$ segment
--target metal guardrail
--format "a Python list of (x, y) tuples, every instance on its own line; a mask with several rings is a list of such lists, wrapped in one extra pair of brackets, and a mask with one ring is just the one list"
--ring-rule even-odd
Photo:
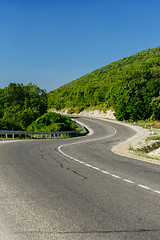
[(78, 130), (68, 131), (54, 132), (50, 132), (34, 131), (22, 131), (6, 130), (0, 130), (0, 136), (5, 136), (6, 140), (9, 136), (12, 136), (12, 140), (13, 139), (18, 136), (20, 139), (23, 135), (24, 136), (26, 140), (27, 137), (30, 137), (32, 140), (33, 136), (35, 138), (57, 138), (55, 137), (61, 138), (72, 135), (73, 134), (75, 134), (81, 132), (84, 128), (81, 124), (77, 123), (77, 125), (79, 128)]

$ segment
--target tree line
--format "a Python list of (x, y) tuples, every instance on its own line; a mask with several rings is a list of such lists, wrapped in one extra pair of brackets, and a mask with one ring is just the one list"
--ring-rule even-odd
[(28, 126), (39, 117), (45, 113), (46, 113), (47, 109), (47, 93), (46, 91), (41, 89), (35, 85), (30, 84), (26, 85), (13, 83), (10, 83), (9, 86), (4, 88), (5, 89), (0, 89), (0, 129), (21, 130), (26, 130), (27, 126)]
[(45, 89), (40, 89), (37, 85), (31, 84), (25, 85), (21, 84), (11, 83), (3, 89), (0, 89), (0, 129), (21, 130), (31, 129), (36, 130), (42, 130), (49, 129), (54, 131), (61, 130), (70, 130), (76, 128), (72, 124), (69, 119), (65, 119), (52, 113), (47, 113), (50, 108), (53, 108), (59, 110), (65, 108), (69, 109), (68, 112), (71, 113), (75, 112), (78, 113), (85, 109), (92, 108), (96, 108), (104, 111), (110, 108), (114, 109), (116, 118), (119, 120), (125, 119), (131, 121), (151, 119), (160, 120), (160, 47), (144, 51), (118, 61), (96, 70), (51, 92), (47, 93)]
[(11, 83), (3, 89), (0, 89), (0, 130), (17, 130), (40, 131), (65, 131), (74, 130), (77, 128), (76, 123), (72, 121), (69, 117), (62, 116), (59, 114), (52, 112), (48, 112), (48, 95), (45, 89), (41, 89), (36, 85), (30, 84), (26, 85), (13, 83)]

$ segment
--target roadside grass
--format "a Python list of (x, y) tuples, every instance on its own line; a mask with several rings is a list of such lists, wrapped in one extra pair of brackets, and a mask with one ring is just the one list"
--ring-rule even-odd
[(147, 120), (145, 121), (138, 121), (135, 123), (133, 124), (137, 124), (136, 125), (144, 128), (151, 129), (151, 127), (156, 129), (160, 129), (160, 121), (156, 120)]
[(136, 156), (145, 158), (149, 159), (158, 160), (160, 161), (160, 158), (155, 157), (147, 155), (147, 154), (143, 152), (138, 150), (138, 152), (136, 148), (135, 150), (131, 145), (130, 143), (129, 145), (129, 151), (133, 153), (132, 154)]
[(129, 151), (134, 151), (134, 149), (131, 145), (130, 143), (129, 145)]
[(138, 153), (134, 151), (133, 154), (136, 156), (145, 158), (149, 159), (158, 160), (160, 161), (160, 158), (149, 156), (146, 154), (142, 153)]
[(155, 129), (159, 129), (160, 131), (160, 120), (151, 120), (150, 119), (143, 121), (144, 120), (140, 120), (136, 122), (131, 122), (127, 120), (123, 120), (123, 122), (133, 124), (133, 125), (142, 127), (148, 129), (154, 128)]
[(160, 141), (160, 136), (151, 136), (153, 137), (148, 137), (147, 140), (154, 140), (157, 141), (155, 140)]
[(1, 137), (0, 136), (0, 141), (13, 140), (19, 140), (21, 138), (15, 137), (14, 139), (12, 138), (11, 138), (7, 137), (9, 138)]
[[(151, 143), (151, 141), (148, 145), (144, 145), (144, 147), (142, 144), (142, 147), (135, 149), (130, 145), (132, 144), (129, 144), (129, 148), (128, 148), (130, 152), (136, 156), (145, 158), (150, 159), (156, 160), (160, 160), (160, 157), (149, 156), (148, 153), (149, 153), (159, 148), (160, 146), (160, 136), (155, 136), (157, 137), (151, 137), (147, 138), (147, 141), (152, 140), (156, 140), (156, 141)], [(158, 142), (157, 140), (158, 138)]]
[(89, 133), (88, 129), (84, 127), (82, 131), (72, 135), (73, 136), (69, 136), (72, 137), (84, 136), (87, 135)]

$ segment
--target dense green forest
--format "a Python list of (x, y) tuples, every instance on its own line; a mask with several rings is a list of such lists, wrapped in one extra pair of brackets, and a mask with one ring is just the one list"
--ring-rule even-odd
[(17, 130), (40, 131), (64, 131), (75, 130), (77, 127), (76, 123), (69, 118), (70, 117), (62, 116), (60, 114), (49, 112), (48, 114), (48, 96), (46, 90), (41, 89), (35, 85), (30, 84), (26, 85), (13, 83), (10, 83), (9, 86), (3, 89), (0, 89), (0, 130)]
[(30, 84), (26, 85), (13, 83), (10, 83), (9, 86), (3, 89), (0, 89), (0, 129), (21, 130), (26, 130), (27, 126), (28, 126), (39, 117), (45, 113), (47, 112), (47, 93), (46, 91), (41, 89), (35, 85)]
[(52, 113), (52, 114), (47, 113), (49, 108), (54, 108), (58, 110), (65, 108), (69, 109), (70, 113), (74, 112), (78, 113), (84, 109), (93, 108), (104, 110), (111, 108), (115, 110), (115, 115), (118, 120), (127, 119), (125, 120), (133, 121), (151, 119), (160, 120), (160, 47), (141, 52), (108, 65), (92, 72), (55, 90), (48, 93), (43, 89), (31, 84), (26, 85), (13, 83), (10, 83), (8, 87), (0, 90), (0, 129), (21, 130), (34, 130), (57, 131), (75, 129), (75, 125), (67, 118)]
[(141, 52), (108, 65), (92, 72), (55, 90), (51, 91), (48, 95), (48, 107), (57, 109), (58, 110), (65, 108), (70, 109), (70, 112), (78, 112), (88, 108), (93, 107), (105, 110), (111, 108), (115, 110), (115, 116), (120, 120), (125, 119), (132, 121), (150, 119), (156, 119), (160, 120), (160, 47)]

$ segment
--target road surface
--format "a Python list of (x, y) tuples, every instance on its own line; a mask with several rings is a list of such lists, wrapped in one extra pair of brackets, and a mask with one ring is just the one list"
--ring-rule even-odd
[(160, 165), (156, 165), (149, 163), (117, 155), (111, 152), (111, 147), (132, 136), (135, 132), (129, 128), (118, 124), (94, 119), (76, 118), (93, 130), (93, 134), (88, 136), (70, 139), (32, 140), (22, 141), (0, 144), (0, 240), (67, 240), (71, 239), (76, 240), (143, 240), (160, 240)]

